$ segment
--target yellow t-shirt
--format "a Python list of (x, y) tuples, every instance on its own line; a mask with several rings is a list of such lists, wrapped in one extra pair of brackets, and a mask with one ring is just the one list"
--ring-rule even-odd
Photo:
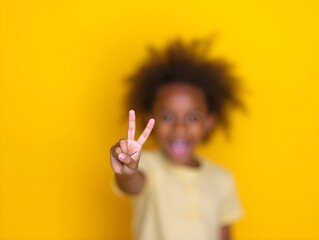
[(135, 238), (139, 240), (192, 240), (196, 239), (201, 240), (218, 240), (221, 226), (230, 224), (242, 215), (242, 209), (239, 203), (233, 178), (230, 173), (221, 167), (205, 159), (200, 158), (200, 168), (193, 168), (181, 165), (176, 165), (168, 162), (160, 151), (143, 151), (140, 162), (139, 169), (146, 175), (146, 182), (142, 192), (132, 198), (133, 202), (134, 218), (134, 226)]

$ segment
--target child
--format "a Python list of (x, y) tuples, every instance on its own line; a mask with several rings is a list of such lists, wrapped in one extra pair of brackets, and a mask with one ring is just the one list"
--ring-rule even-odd
[[(136, 119), (134, 110), (129, 111), (128, 131), (127, 139), (122, 139), (112, 147), (110, 152), (112, 169), (115, 173), (117, 186), (122, 191), (132, 196), (134, 212), (134, 227), (136, 239), (141, 240), (209, 240), (230, 239), (230, 225), (241, 216), (242, 212), (237, 196), (234, 182), (230, 173), (214, 163), (196, 155), (195, 150), (196, 146), (208, 138), (217, 125), (228, 126), (228, 111), (230, 106), (241, 106), (240, 102), (237, 96), (237, 81), (229, 72), (229, 65), (223, 61), (209, 59), (205, 54), (206, 50), (201, 42), (194, 42), (188, 45), (176, 40), (170, 44), (164, 52), (153, 51), (147, 62), (130, 78), (132, 85), (128, 100), (130, 108), (135, 109), (145, 119), (150, 118), (142, 134), (135, 140), (135, 125)], [(144, 145), (154, 127), (154, 134), (159, 146), (158, 150), (141, 151)]]

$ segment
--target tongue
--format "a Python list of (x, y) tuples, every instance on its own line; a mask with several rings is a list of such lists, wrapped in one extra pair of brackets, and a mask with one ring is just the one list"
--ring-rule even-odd
[(183, 143), (172, 143), (171, 145), (171, 149), (173, 154), (179, 156), (185, 155), (187, 153), (188, 147), (187, 149), (187, 144)]

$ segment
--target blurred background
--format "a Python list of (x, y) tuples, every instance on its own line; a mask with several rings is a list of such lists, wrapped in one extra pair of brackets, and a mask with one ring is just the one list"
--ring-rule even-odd
[(319, 234), (319, 126), (319, 82), (319, 30), (319, 1), (230, 0), (218, 1), (144, 1), (130, 0), (124, 1), (0, 0), (0, 139), (0, 240), (40, 240), (53, 239), (74, 240), (131, 239), (130, 222), (131, 211), (128, 198), (115, 197), (110, 186), (113, 175), (109, 166), (109, 147), (126, 133), (126, 120), (123, 116), (123, 100), (126, 89), (123, 81), (145, 57), (147, 46), (161, 47), (169, 40), (180, 37), (186, 40), (216, 35), (216, 40), (211, 52), (212, 56), (227, 58), (235, 66), (234, 71), (243, 81), (246, 91), (244, 98), (248, 109), (247, 113), (237, 112), (233, 114), (233, 126), (230, 140), (219, 130), (207, 145), (201, 147), (199, 151), (231, 170), (236, 178), (240, 196), (246, 215), (234, 225), (234, 240), (319, 240)]

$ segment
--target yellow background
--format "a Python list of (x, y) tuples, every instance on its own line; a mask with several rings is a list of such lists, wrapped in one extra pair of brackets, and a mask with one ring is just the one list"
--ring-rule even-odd
[(162, 46), (166, 41), (178, 36), (188, 39), (216, 34), (217, 38), (212, 54), (224, 57), (235, 65), (236, 74), (244, 80), (246, 89), (245, 100), (249, 110), (247, 114), (238, 112), (233, 115), (232, 138), (228, 141), (220, 131), (201, 151), (225, 166), (234, 173), (245, 210), (245, 216), (234, 226), (234, 238), (238, 240), (319, 240), (319, 99), (319, 48), (319, 1), (262, 1), (118, 1), (2, 1), (0, 5), (0, 98), (1, 102), (0, 239), (9, 240), (63, 239), (68, 240), (129, 239), (131, 213), (128, 199), (116, 198), (109, 187), (113, 175), (109, 167), (108, 148), (121, 137), (125, 137), (126, 125), (123, 115), (124, 77), (131, 73), (145, 55), (145, 45)]

